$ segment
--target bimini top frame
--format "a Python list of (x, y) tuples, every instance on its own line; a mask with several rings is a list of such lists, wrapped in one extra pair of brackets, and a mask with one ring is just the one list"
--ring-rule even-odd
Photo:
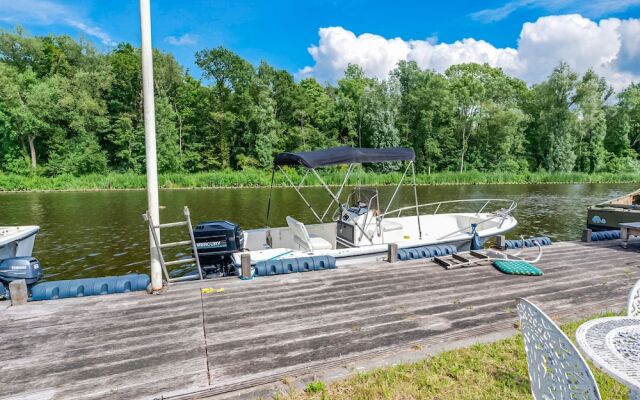
[(288, 152), (277, 155), (274, 159), (274, 166), (280, 166), (287, 165), (292, 166), (301, 165), (309, 169), (321, 167), (352, 164), (371, 163), (398, 161), (415, 161), (415, 154), (412, 149), (399, 147), (374, 149), (374, 148), (335, 147), (327, 149), (307, 152), (292, 153)]
[[(353, 220), (347, 211), (347, 205), (341, 204), (339, 198), (352, 172), (355, 164), (408, 161), (406, 168), (386, 208), (386, 213), (396, 196), (410, 168), (412, 173), (412, 183), (414, 188), (415, 206), (420, 238), (422, 238), (420, 223), (415, 172), (415, 154), (412, 149), (399, 147), (378, 149), (368, 148), (338, 147), (315, 151), (292, 153), (281, 153), (274, 158), (274, 164), (272, 173), (271, 190), (268, 203), (266, 222), (268, 227), (271, 202), (271, 197), (276, 169), (282, 172), (290, 186), (295, 190), (320, 223), (322, 224), (333, 203), (337, 205), (349, 218), (360, 231), (371, 240), (372, 238), (366, 234), (363, 227)], [(309, 173), (313, 173), (332, 199), (321, 216), (311, 205), (301, 191), (304, 182)], [(317, 167), (337, 166), (335, 165), (349, 165), (348, 170), (342, 183), (335, 192), (328, 186), (316, 170)], [(300, 182), (296, 185), (281, 166), (303, 166), (306, 170)]]

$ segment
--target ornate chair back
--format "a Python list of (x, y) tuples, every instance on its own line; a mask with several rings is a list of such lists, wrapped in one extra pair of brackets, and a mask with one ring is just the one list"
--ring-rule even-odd
[(551, 319), (535, 305), (527, 300), (519, 298), (517, 302), (517, 309), (520, 319), (526, 354), (532, 394), (535, 400), (567, 399), (594, 400), (600, 400), (601, 397), (596, 381), (583, 357), (569, 339)]
[(629, 317), (640, 317), (640, 280), (638, 280), (632, 289), (629, 294), (627, 310)]

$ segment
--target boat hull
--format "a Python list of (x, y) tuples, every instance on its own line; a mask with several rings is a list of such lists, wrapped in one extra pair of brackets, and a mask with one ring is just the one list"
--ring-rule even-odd
[(13, 226), (11, 227), (0, 227), (0, 260), (15, 257), (27, 257), (32, 255), (36, 235), (40, 228), (37, 226)]
[[(399, 249), (425, 246), (454, 245), (460, 252), (469, 250), (474, 236), (469, 229), (457, 230), (463, 221), (487, 220), (491, 214), (476, 214), (468, 213), (466, 214), (423, 216), (422, 225), (422, 234), (420, 240), (418, 234), (409, 230), (413, 239), (380, 243), (355, 247), (337, 248), (309, 251), (297, 250), (293, 247), (282, 245), (269, 248), (251, 250), (247, 252), (233, 254), (233, 262), (238, 267), (240, 263), (241, 254), (250, 254), (253, 265), (257, 262), (281, 259), (317, 256), (329, 256), (335, 258), (337, 265), (344, 265), (379, 261), (386, 258), (389, 244), (396, 243)], [(511, 216), (504, 218), (498, 218), (489, 226), (485, 229), (478, 229), (477, 234), (482, 244), (489, 238), (505, 233), (517, 226), (517, 221)], [(269, 235), (274, 239), (287, 234), (286, 228), (271, 228)], [(329, 224), (321, 225), (310, 225), (308, 229), (322, 232), (319, 228), (329, 229)], [(259, 232), (264, 235), (265, 230), (250, 230), (245, 232), (250, 236)], [(448, 229), (443, 229), (443, 223), (447, 218), (451, 219)]]
[(595, 231), (612, 230), (616, 230), (620, 229), (620, 224), (625, 223), (640, 222), (640, 210), (636, 210), (616, 208), (596, 207), (590, 207), (587, 212), (587, 222), (586, 227)]

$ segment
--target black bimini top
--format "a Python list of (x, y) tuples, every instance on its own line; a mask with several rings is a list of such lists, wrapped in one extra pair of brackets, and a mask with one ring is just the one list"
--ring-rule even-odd
[(287, 152), (279, 154), (274, 158), (274, 166), (291, 165), (302, 165), (310, 169), (318, 167), (330, 166), (355, 163), (374, 163), (396, 161), (412, 161), (416, 158), (413, 149), (399, 147), (389, 148), (363, 148), (341, 147), (337, 147), (327, 149), (314, 151), (293, 153)]

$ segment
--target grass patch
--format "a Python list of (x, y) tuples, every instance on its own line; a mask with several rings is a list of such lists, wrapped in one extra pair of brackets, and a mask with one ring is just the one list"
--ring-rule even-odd
[[(442, 172), (430, 174), (418, 174), (416, 178), (417, 183), (423, 185), (504, 184), (589, 183), (617, 183), (640, 182), (640, 173), (597, 173), (593, 174), (577, 173), (523, 173), (481, 172), (472, 171), (463, 173), (451, 172)], [(142, 189), (146, 187), (146, 175), (128, 173), (112, 173), (104, 175), (92, 175), (80, 176), (62, 175), (53, 177), (13, 175), (0, 173), (0, 191), (76, 190)], [(266, 170), (249, 169), (241, 171), (223, 170), (219, 171), (195, 173), (171, 173), (159, 175), (159, 186), (166, 189), (187, 188), (236, 187), (268, 187), (271, 182), (271, 171)], [(348, 183), (352, 185), (395, 185), (401, 180), (401, 173), (369, 173), (359, 169), (351, 177)], [(322, 177), (329, 185), (340, 185), (344, 176), (345, 168), (333, 168), (323, 171)], [(291, 179), (298, 184), (302, 178), (302, 171), (290, 170)], [(316, 186), (321, 184), (315, 177), (308, 175), (304, 182), (307, 186)], [(275, 185), (286, 186), (288, 181), (278, 172), (275, 177)], [(411, 180), (405, 179), (406, 184)]]
[[(467, 348), (445, 352), (419, 362), (378, 369), (365, 373), (355, 375), (328, 385), (317, 392), (309, 390), (299, 391), (289, 390), (274, 397), (283, 400), (338, 399), (403, 399), (460, 400), (531, 399), (526, 360), (522, 336), (519, 334), (511, 338), (488, 344), (480, 344)], [(594, 366), (590, 365), (604, 399), (618, 399), (627, 398), (627, 389), (603, 373)], [(562, 328), (575, 344), (575, 331), (584, 320), (563, 325)]]
[(325, 391), (326, 390), (326, 386), (324, 382), (320, 381), (313, 381), (308, 384), (304, 390), (305, 393), (321, 393)]

